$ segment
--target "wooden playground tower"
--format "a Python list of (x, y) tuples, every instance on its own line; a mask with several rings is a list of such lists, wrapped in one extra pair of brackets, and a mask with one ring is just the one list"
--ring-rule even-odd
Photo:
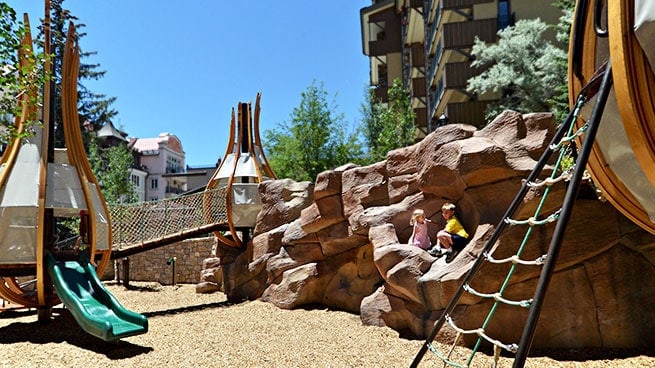
[[(109, 263), (112, 247), (112, 236), (108, 209), (85, 153), (77, 111), (77, 86), (79, 67), (79, 50), (74, 26), (71, 21), (68, 28), (62, 64), (61, 101), (65, 148), (55, 149), (53, 139), (54, 133), (51, 79), (47, 77), (43, 90), (42, 126), (33, 125), (34, 134), (27, 139), (14, 138), (1, 158), (0, 190), (0, 297), (27, 307), (38, 307), (38, 320), (43, 323), (51, 319), (52, 306), (63, 302), (81, 328), (88, 333), (107, 341), (114, 341), (125, 337), (148, 332), (148, 322), (145, 316), (126, 309), (109, 293), (98, 278)], [(35, 88), (20, 96), (21, 116), (15, 116), (15, 125), (19, 133), (26, 128), (28, 117), (36, 116), (35, 102), (39, 94)], [(66, 249), (66, 242), (59, 242), (56, 235), (57, 220), (79, 217), (79, 233), (73, 247)], [(32, 38), (28, 31), (22, 39), (19, 53), (21, 71), (35, 67), (27, 56), (32, 52)], [(50, 3), (45, 0), (44, 53), (50, 56)], [(50, 75), (52, 64), (48, 56), (43, 70), (46, 77)], [(25, 14), (25, 22), (29, 31), (29, 20)]]
[(257, 214), (261, 208), (261, 203), (258, 191), (258, 184), (263, 181), (277, 178), (266, 159), (260, 139), (259, 126), (261, 93), (257, 93), (254, 112), (254, 122), (251, 103), (238, 103), (236, 117), (234, 107), (231, 114), (230, 131), (226, 151), (220, 164), (207, 185), (207, 190), (226, 187), (226, 204), (229, 232), (215, 231), (215, 235), (221, 244), (231, 248), (243, 248), (250, 238), (250, 231), (255, 227)]
[[(236, 252), (241, 252), (250, 238), (261, 204), (257, 186), (261, 181), (276, 177), (264, 156), (259, 134), (260, 98), (262, 94), (257, 94), (253, 121), (251, 103), (238, 103), (238, 120), (233, 109), (230, 126), (230, 136), (224, 157), (208, 184), (202, 202), (206, 224), (170, 237), (163, 236), (127, 249), (112, 249), (113, 242), (110, 212), (86, 156), (82, 139), (77, 111), (77, 84), (79, 68), (79, 53), (74, 25), (69, 23), (62, 68), (61, 103), (65, 148), (54, 148), (54, 100), (50, 80), (43, 85), (42, 106), (40, 113), (34, 103), (39, 93), (33, 89), (21, 97), (22, 116), (15, 116), (15, 126), (19, 132), (26, 129), (28, 117), (40, 115), (43, 124), (33, 126), (34, 135), (27, 139), (13, 139), (1, 158), (0, 177), (0, 298), (27, 307), (38, 308), (40, 321), (49, 319), (52, 306), (61, 302), (51, 281), (52, 261), (76, 258), (75, 252), (60, 250), (60, 242), (55, 233), (56, 223), (59, 219), (80, 218), (80, 238), (96, 274), (102, 274), (111, 260), (171, 243), (202, 230), (214, 232), (220, 244)], [(32, 53), (32, 40), (29, 31), (23, 38), (19, 55), (23, 68), (31, 67), (27, 53)], [(45, 0), (44, 53), (50, 55), (50, 4)], [(49, 58), (44, 66), (44, 74), (50, 74), (52, 66)], [(226, 215), (227, 221), (215, 222)], [(25, 14), (25, 23), (29, 26), (28, 18)], [(225, 211), (222, 215), (215, 211)]]
[[(40, 320), (49, 318), (50, 307), (58, 303), (60, 299), (55, 294), (46, 269), (46, 253), (56, 252), (55, 222), (59, 218), (80, 217), (80, 222), (86, 225), (87, 234), (81, 234), (88, 252), (90, 258), (100, 273), (107, 267), (110, 257), (112, 240), (107, 206), (85, 154), (77, 113), (77, 80), (79, 68), (79, 51), (76, 41), (75, 28), (71, 22), (69, 26), (62, 68), (62, 121), (66, 148), (54, 149), (53, 101), (51, 82), (47, 81), (43, 87), (42, 126), (33, 125), (34, 134), (28, 139), (15, 139), (8, 146), (1, 159), (3, 169), (0, 175), (0, 268), (0, 297), (27, 307), (38, 307)], [(14, 117), (17, 131), (23, 131), (30, 115), (38, 115), (34, 102), (39, 91), (33, 90), (21, 97), (22, 115)], [(32, 40), (29, 31), (23, 38), (19, 56), (24, 68), (29, 67), (27, 53), (32, 53)], [(49, 1), (46, 1), (46, 14), (44, 24), (44, 52), (47, 56), (50, 52)], [(52, 64), (48, 58), (44, 67), (46, 76), (51, 73)], [(25, 23), (29, 26), (28, 18), (25, 14)]]

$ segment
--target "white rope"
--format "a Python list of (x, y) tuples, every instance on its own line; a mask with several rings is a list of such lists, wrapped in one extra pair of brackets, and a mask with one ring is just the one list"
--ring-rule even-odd
[(504, 298), (500, 292), (494, 293), (483, 293), (477, 291), (468, 284), (465, 284), (463, 287), (466, 291), (476, 296), (489, 299), (493, 299), (498, 302), (501, 302), (508, 305), (521, 307), (528, 308), (532, 305), (533, 299), (524, 300), (518, 301), (514, 301)]
[(554, 178), (549, 177), (541, 181), (537, 182), (528, 182), (526, 186), (533, 188), (541, 188), (545, 186), (549, 187), (553, 185), (562, 181), (569, 181), (573, 174), (573, 170), (569, 169), (569, 170), (562, 172), (558, 177)]
[(447, 361), (444, 361), (444, 363), (452, 362), (454, 363), (451, 359), (453, 352), (454, 354), (455, 349), (459, 342), (462, 338), (463, 335), (461, 333), (457, 333), (455, 338), (447, 354)]
[(526, 220), (514, 220), (508, 218), (504, 219), (505, 223), (512, 225), (528, 225), (532, 226), (537, 225), (542, 225), (556, 221), (559, 217), (561, 210), (561, 208), (555, 212), (542, 220), (537, 220), (534, 216), (529, 218)]
[(470, 330), (465, 330), (458, 327), (450, 316), (446, 314), (445, 318), (449, 325), (456, 331), (463, 334), (475, 334), (482, 338), (493, 345), (498, 346), (510, 352), (515, 353), (518, 351), (518, 344), (514, 343), (510, 344), (505, 344), (498, 340), (492, 338), (486, 334), (483, 328), (481, 328)]
[(457, 334), (455, 341), (450, 349), (448, 354), (444, 355), (435, 347), (430, 343), (428, 345), (428, 349), (440, 359), (444, 362), (444, 367), (447, 365), (459, 368), (467, 368), (468, 365), (458, 363), (450, 360), (450, 356), (455, 347), (457, 342), (462, 334)]
[(586, 121), (585, 124), (575, 132), (572, 135), (565, 137), (562, 138), (559, 143), (551, 145), (550, 146), (549, 148), (554, 151), (560, 150), (564, 145), (568, 145), (577, 138), (585, 132), (588, 128), (589, 125)]
[(500, 356), (500, 349), (498, 346), (494, 345), (493, 350), (494, 348), (494, 359), (493, 363), (492, 368), (497, 368)]
[(490, 263), (499, 264), (510, 263), (523, 265), (536, 266), (540, 266), (544, 264), (546, 259), (547, 259), (547, 255), (545, 254), (539, 257), (534, 260), (523, 260), (516, 254), (506, 258), (500, 259), (494, 259), (491, 253), (484, 252), (484, 256)]

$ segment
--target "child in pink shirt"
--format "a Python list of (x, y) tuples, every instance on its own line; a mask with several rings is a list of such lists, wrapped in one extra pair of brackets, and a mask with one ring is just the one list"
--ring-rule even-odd
[(427, 224), (431, 221), (425, 217), (425, 212), (421, 209), (416, 209), (413, 213), (409, 224), (413, 226), (413, 232), (409, 239), (408, 244), (416, 246), (422, 249), (427, 250), (431, 248), (431, 242), (429, 237)]

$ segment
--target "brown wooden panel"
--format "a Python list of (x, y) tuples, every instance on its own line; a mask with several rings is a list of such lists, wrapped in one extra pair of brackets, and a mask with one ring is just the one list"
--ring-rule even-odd
[(460, 48), (470, 48), (473, 44), (476, 36), (480, 39), (486, 42), (496, 42), (497, 36), (497, 22), (496, 18), (461, 22), (449, 23), (444, 24), (444, 29), (443, 44), (445, 49)]
[(485, 123), (484, 112), (489, 102), (490, 101), (466, 101), (468, 102), (454, 103), (449, 103), (447, 106), (447, 115), (449, 119), (449, 123), (459, 123), (468, 124), (476, 126), (480, 126)]
[(420, 77), (416, 78), (412, 78), (412, 86), (413, 96), (416, 97), (424, 97), (427, 95), (426, 80), (424, 77)]
[(421, 43), (416, 43), (411, 45), (410, 56), (411, 54), (411, 63), (413, 67), (420, 67), (425, 66), (425, 48), (423, 44)]
[(481, 73), (481, 69), (477, 68), (473, 68), (471, 65), (472, 61), (464, 61), (466, 62), (449, 63), (445, 65), (445, 84), (446, 88), (466, 89), (468, 79), (469, 79)]
[(461, 8), (470, 7), (476, 4), (481, 4), (486, 3), (493, 2), (493, 0), (443, 0), (442, 3), (442, 8), (445, 9)]

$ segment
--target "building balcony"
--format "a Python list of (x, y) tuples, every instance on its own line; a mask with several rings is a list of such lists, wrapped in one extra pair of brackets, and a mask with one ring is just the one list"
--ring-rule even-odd
[(172, 187), (168, 187), (167, 185), (165, 192), (167, 194), (179, 195), (185, 191), (186, 190), (182, 188)]
[(386, 86), (377, 86), (374, 90), (374, 94), (375, 98), (383, 102), (387, 102), (389, 100), (388, 91), (388, 87)]
[(418, 77), (425, 78), (425, 55), (423, 45), (416, 43), (405, 49), (403, 60), (404, 60), (402, 67), (403, 69), (403, 85), (406, 89), (409, 85), (411, 79)]
[(369, 41), (368, 46), (369, 53), (367, 56), (371, 57), (388, 55), (389, 54), (401, 52), (401, 46), (399, 42), (395, 43), (385, 39), (381, 40)]
[(415, 119), (414, 121), (415, 125), (423, 134), (423, 136), (428, 134), (428, 125), (427, 112), (427, 108), (423, 107), (419, 107), (421, 108), (414, 108), (413, 110), (415, 115)]
[(442, 7), (445, 9), (459, 9), (472, 6), (476, 4), (480, 4), (492, 2), (495, 0), (442, 0)]
[(373, 5), (369, 7), (361, 9), (361, 13), (363, 50), (365, 55), (372, 57), (402, 52), (402, 32), (400, 15), (396, 14), (393, 1), (385, 1)]
[(466, 101), (468, 102), (450, 103), (447, 104), (447, 114), (450, 123), (460, 123), (472, 125), (479, 127), (485, 124), (484, 112), (490, 101)]
[(466, 90), (469, 79), (480, 74), (483, 69), (479, 68), (473, 68), (471, 65), (472, 61), (467, 61), (463, 62), (445, 63), (445, 87), (448, 88), (462, 90)]
[(427, 80), (423, 77), (412, 78), (412, 93), (413, 97), (418, 98), (425, 97), (427, 94), (426, 81)]
[(475, 20), (462, 22), (448, 23), (444, 24), (443, 35), (443, 45), (445, 49), (468, 49), (472, 47), (476, 36), (484, 42), (493, 43), (497, 42), (497, 18), (490, 18), (489, 19)]
[(424, 38), (424, 20), (422, 14), (423, 1), (419, 0), (410, 0), (410, 7), (405, 9), (402, 16), (402, 36), (403, 44), (412, 44), (418, 42), (422, 42)]
[(422, 43), (416, 43), (411, 45), (410, 54), (411, 59), (411, 63), (413, 67), (421, 67), (425, 66), (425, 51), (424, 47)]

